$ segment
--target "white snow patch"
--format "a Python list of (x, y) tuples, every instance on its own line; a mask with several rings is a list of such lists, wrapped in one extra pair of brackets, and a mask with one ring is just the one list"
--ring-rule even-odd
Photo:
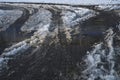
[(82, 22), (94, 16), (97, 16), (95, 15), (99, 13), (97, 13), (92, 10), (91, 10), (84, 8), (72, 8), (70, 9), (69, 9), (65, 11), (63, 11), (61, 15), (62, 15), (62, 18), (65, 25), (69, 26), (73, 26)]
[(43, 27), (45, 25), (50, 24), (51, 20), (52, 13), (51, 15), (50, 11), (43, 9), (39, 9), (39, 11), (33, 15), (29, 17), (31, 18), (28, 19), (28, 22), (27, 20), (23, 26), (22, 26), (21, 30), (25, 32), (27, 31), (28, 32), (34, 31), (39, 29)]
[(12, 55), (16, 55), (16, 54), (21, 52), (22, 50), (22, 52), (26, 50), (30, 47), (26, 42), (21, 42), (17, 44), (12, 46), (12, 47), (5, 49), (4, 53), (2, 55), (8, 56)]

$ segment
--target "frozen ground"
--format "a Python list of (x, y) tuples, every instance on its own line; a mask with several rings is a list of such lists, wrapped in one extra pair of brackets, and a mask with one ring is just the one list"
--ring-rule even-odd
[(83, 5), (85, 6), (60, 5), (36, 4), (2, 3), (0, 3), (0, 60), (0, 80), (120, 80), (120, 62), (119, 64), (120, 58), (120, 5), (93, 5), (89, 6)]

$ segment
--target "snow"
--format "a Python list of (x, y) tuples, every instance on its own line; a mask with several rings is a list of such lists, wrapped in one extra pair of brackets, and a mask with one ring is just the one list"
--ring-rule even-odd
[(37, 43), (38, 45), (37, 41), (39, 41), (41, 44), (43, 42), (45, 38), (48, 34), (49, 33), (48, 29), (50, 25), (51, 24), (47, 24), (45, 25), (41, 28), (39, 28), (37, 32), (35, 32), (33, 36), (31, 38), (30, 44), (33, 45)]
[(20, 17), (21, 17), (22, 13), (23, 15), (22, 11), (18, 10), (0, 10), (0, 31), (4, 31), (5, 30), (12, 24)]
[(45, 25), (41, 28), (39, 29), (38, 30), (38, 31), (34, 33), (33, 37), (32, 35), (30, 39), (27, 39), (14, 45), (10, 47), (5, 49), (3, 54), (1, 55), (4, 56), (14, 56), (19, 54), (20, 53), (24, 53), (24, 51), (25, 51), (32, 46), (35, 46), (33, 45), (38, 44), (37, 41), (40, 41), (42, 43), (47, 35), (49, 31), (48, 32), (49, 24)]
[[(3, 71), (1, 70), (5, 70), (3, 69), (7, 68), (8, 58), (4, 58), (0, 57), (0, 73)], [(0, 75), (1, 75), (1, 74), (0, 74)]]
[[(4, 60), (4, 58), (0, 58), (0, 64), (2, 64), (2, 63)], [(1, 68), (1, 65), (0, 66)]]
[(13, 55), (15, 55), (21, 51), (22, 51), (22, 52), (26, 50), (30, 47), (24, 40), (23, 42), (19, 42), (19, 43), (14, 45), (9, 48), (6, 48), (4, 53), (2, 55), (8, 56)]
[(97, 6), (97, 9), (102, 10), (107, 10), (105, 11), (114, 10), (120, 10), (120, 6), (116, 5), (101, 5)]
[[(34, 31), (39, 29), (43, 27), (45, 25), (49, 23), (50, 25), (51, 20), (52, 16), (51, 18), (52, 15), (50, 11), (43, 9), (39, 9), (39, 11), (33, 15), (29, 17), (31, 18), (28, 19), (28, 22), (27, 20), (23, 26), (22, 26), (21, 30), (25, 32), (27, 31), (28, 32)], [(34, 22), (34, 23), (33, 24), (33, 22)]]
[(0, 0), (2, 2), (34, 2), (38, 3), (36, 2), (43, 3), (54, 3), (67, 4), (119, 4), (120, 2), (120, 0)]
[[(36, 45), (35, 44), (39, 45), (37, 42), (38, 40), (42, 43), (47, 35), (49, 31), (48, 30), (50, 24), (47, 24), (43, 26), (44, 27), (39, 28), (37, 32), (35, 32), (33, 36), (32, 35), (30, 39), (27, 39), (23, 41), (13, 45), (10, 47), (5, 49), (1, 56), (4, 56), (4, 58), (2, 57), (0, 57), (0, 75), (2, 72), (4, 67), (6, 69), (7, 68), (7, 64), (9, 60), (15, 58), (13, 57), (19, 54), (21, 55), (21, 53), (23, 53), (32, 46)], [(11, 55), (11, 59), (10, 57)]]
[[(87, 75), (89, 75), (87, 80), (96, 80), (98, 77), (102, 80), (118, 80), (117, 77), (118, 79), (118, 75), (115, 69), (114, 70), (115, 64), (115, 57), (114, 48), (112, 44), (113, 44), (114, 33), (112, 29), (111, 28), (107, 30), (106, 33), (105, 39), (105, 43), (101, 42), (99, 44), (95, 45), (93, 51), (87, 52), (88, 54), (85, 60), (86, 62), (87, 67), (88, 65), (87, 69), (85, 69), (84, 73)], [(104, 64), (109, 66), (110, 68), (108, 72), (107, 70), (104, 66)], [(103, 59), (106, 58), (106, 60), (104, 61), (101, 60)], [(107, 47), (108, 49), (109, 50), (104, 49)], [(98, 67), (98, 66), (100, 63), (101, 65)], [(102, 55), (105, 54), (104, 56)], [(104, 46), (105, 44), (106, 46)], [(106, 63), (107, 61), (107, 65)]]
[(64, 24), (68, 26), (72, 25), (73, 26), (83, 22), (84, 21), (94, 16), (96, 16), (97, 13), (92, 10), (91, 10), (84, 8), (72, 8), (74, 9), (70, 8), (72, 9), (65, 11), (62, 12), (62, 17)]

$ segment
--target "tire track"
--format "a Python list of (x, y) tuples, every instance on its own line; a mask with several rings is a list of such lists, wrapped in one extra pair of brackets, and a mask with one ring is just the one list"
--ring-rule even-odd
[(1, 54), (4, 49), (5, 48), (14, 42), (15, 42), (15, 43), (25, 39), (29, 37), (30, 37), (30, 35), (26, 35), (22, 32), (21, 32), (20, 28), (21, 30), (21, 28), (24, 24), (29, 18), (30, 16), (36, 14), (34, 13), (39, 12), (37, 11), (39, 10), (34, 8), (34, 10), (33, 14), (30, 14), (28, 9), (27, 9), (23, 7), (15, 6), (5, 5), (3, 6), (4, 5), (0, 6), (0, 9), (3, 10), (19, 10), (23, 12), (23, 13), (20, 18), (19, 18), (12, 24), (4, 31), (1, 31), (0, 34), (0, 42), (1, 40), (0, 47), (1, 48), (0, 51)]

